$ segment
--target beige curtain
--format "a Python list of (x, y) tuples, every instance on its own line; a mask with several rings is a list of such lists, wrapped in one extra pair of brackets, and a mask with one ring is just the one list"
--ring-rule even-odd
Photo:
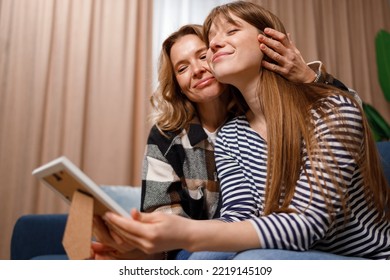
[[(0, 0), (0, 237), (0, 259), (9, 259), (9, 243), (13, 225), (18, 216), (29, 213), (44, 213), (65, 212), (68, 206), (31, 176), (31, 171), (36, 167), (60, 155), (65, 155), (77, 164), (93, 179), (100, 184), (140, 184), (141, 164), (146, 137), (150, 126), (146, 118), (149, 109), (148, 98), (151, 93), (151, 38), (152, 0)], [(253, 1), (264, 5), (280, 16), (307, 61), (322, 60), (329, 71), (350, 87), (356, 89), (364, 101), (371, 104), (390, 122), (390, 105), (384, 98), (378, 83), (374, 46), (375, 35), (381, 28), (390, 31), (390, 8), (387, 0), (275, 0), (261, 1)]]
[(151, 93), (151, 76), (152, 0), (0, 0), (0, 209), (0, 259), (9, 259), (9, 243), (13, 225), (19, 216), (29, 213), (51, 213), (67, 211), (68, 206), (52, 192), (38, 182), (31, 174), (33, 168), (64, 154), (83, 169), (92, 179), (101, 184), (139, 185), (143, 152), (148, 131), (147, 116), (149, 107), (148, 100)]

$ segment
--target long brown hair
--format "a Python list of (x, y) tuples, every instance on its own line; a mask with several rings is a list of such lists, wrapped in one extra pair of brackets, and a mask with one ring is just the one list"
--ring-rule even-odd
[[(325, 170), (326, 174), (331, 174), (330, 162), (336, 160), (330, 148), (316, 133), (313, 117), (313, 109), (318, 115), (318, 119), (328, 125), (330, 131), (351, 155), (358, 166), (364, 181), (365, 198), (370, 208), (375, 208), (379, 213), (377, 220), (390, 219), (390, 212), (385, 210), (390, 208), (390, 195), (373, 138), (366, 119), (360, 105), (348, 94), (326, 85), (292, 83), (279, 75), (263, 68), (260, 71), (260, 77), (257, 97), (262, 111), (266, 118), (268, 151), (266, 190), (266, 197), (264, 211), (265, 215), (275, 212), (291, 212), (289, 206), (294, 195), (297, 181), (302, 171), (308, 176), (309, 172), (315, 176), (315, 187), (319, 189), (326, 202), (329, 214), (334, 217), (334, 204), (331, 200), (330, 192), (325, 182), (329, 179), (320, 170)], [(206, 44), (209, 45), (208, 36), (213, 20), (219, 16), (223, 16), (230, 22), (235, 23), (232, 14), (254, 26), (261, 32), (267, 27), (286, 33), (285, 29), (279, 18), (267, 10), (253, 3), (242, 1), (238, 1), (219, 6), (213, 9), (204, 22), (204, 31)], [(329, 110), (341, 119), (341, 115), (336, 106), (328, 100), (324, 103), (324, 97), (337, 94), (352, 100), (361, 113), (363, 129), (361, 133), (362, 143), (356, 143), (346, 127), (346, 132), (337, 134), (336, 127), (332, 127), (329, 115)], [(342, 175), (340, 169), (339, 174), (332, 174), (330, 180), (336, 188), (341, 200), (341, 205), (346, 216), (348, 212), (348, 205), (347, 186), (338, 180)], [(302, 139), (305, 143), (307, 156), (310, 162), (310, 167), (304, 167), (302, 159), (305, 152), (302, 148)], [(325, 144), (328, 154), (324, 154), (321, 149)], [(271, 61), (266, 55), (264, 59)], [(314, 186), (311, 185), (312, 195)]]

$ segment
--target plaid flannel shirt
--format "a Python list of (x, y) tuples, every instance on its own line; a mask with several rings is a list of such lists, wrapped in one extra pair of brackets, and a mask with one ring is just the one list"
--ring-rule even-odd
[(208, 137), (197, 118), (190, 123), (188, 130), (184, 129), (178, 132), (167, 132), (168, 137), (161, 134), (157, 128), (153, 126), (148, 137), (143, 164), (142, 185), (141, 211), (148, 212), (158, 211), (176, 214), (194, 219), (211, 219), (219, 216), (220, 204), (220, 194), (219, 183), (217, 178), (213, 145), (208, 141)]

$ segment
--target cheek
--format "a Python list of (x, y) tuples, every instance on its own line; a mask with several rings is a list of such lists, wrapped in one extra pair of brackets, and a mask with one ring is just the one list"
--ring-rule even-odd
[(256, 40), (257, 41), (252, 41), (250, 45), (251, 45), (251, 50), (249, 52), (257, 59), (261, 59), (261, 61), (264, 57), (264, 53), (261, 51), (260, 47), (260, 43)]
[(178, 76), (177, 74), (176, 79), (180, 87), (183, 91), (186, 91), (187, 87), (188, 89), (190, 85), (190, 79), (188, 77), (187, 73), (179, 75)]
[(210, 65), (211, 59), (213, 54), (210, 48), (207, 50), (206, 56), (206, 60), (209, 65)]

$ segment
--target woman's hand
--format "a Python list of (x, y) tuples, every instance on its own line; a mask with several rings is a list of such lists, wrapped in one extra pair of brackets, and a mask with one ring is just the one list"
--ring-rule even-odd
[(275, 61), (278, 64), (271, 63), (264, 60), (262, 62), (262, 66), (267, 69), (275, 72), (281, 75), (290, 81), (297, 82), (309, 83), (314, 81), (316, 77), (316, 73), (307, 65), (299, 51), (291, 39), (289, 33), (287, 37), (285, 34), (270, 28), (265, 28), (264, 32), (267, 36), (259, 34), (258, 39), (260, 43), (260, 48), (263, 53)]
[(170, 251), (176, 249), (185, 249), (191, 252), (198, 251), (238, 251), (260, 247), (259, 240), (256, 231), (251, 222), (245, 221), (228, 223), (217, 220), (193, 220), (176, 215), (158, 212), (148, 213), (141, 213), (134, 209), (131, 212), (132, 219), (122, 217), (112, 213), (106, 213), (103, 218), (109, 226), (110, 230), (116, 234), (112, 235), (117, 244), (137, 248), (148, 254), (152, 254), (157, 252)]
[(169, 251), (175, 249), (185, 248), (186, 246), (185, 230), (188, 228), (186, 223), (191, 223), (191, 220), (176, 215), (157, 212), (151, 213), (141, 213), (134, 209), (131, 212), (132, 219), (122, 217), (112, 213), (106, 213), (103, 218), (108, 225), (117, 246), (129, 248), (135, 247), (147, 254), (153, 254), (165, 251)]
[(125, 245), (121, 246), (118, 246), (118, 245), (114, 238), (116, 233), (112, 233), (106, 224), (102, 219), (102, 218), (98, 216), (94, 216), (93, 223), (93, 232), (95, 237), (98, 242), (105, 245), (105, 247), (108, 247), (119, 252), (124, 253), (130, 251), (134, 249), (134, 247)]
[(91, 247), (92, 253), (90, 258), (98, 260), (133, 259), (161, 259), (163, 254), (157, 255), (148, 255), (141, 251), (127, 244), (118, 244), (113, 237), (118, 238), (114, 233), (110, 231), (103, 220), (99, 216), (95, 216), (93, 222), (93, 229), (97, 242), (92, 242)]

